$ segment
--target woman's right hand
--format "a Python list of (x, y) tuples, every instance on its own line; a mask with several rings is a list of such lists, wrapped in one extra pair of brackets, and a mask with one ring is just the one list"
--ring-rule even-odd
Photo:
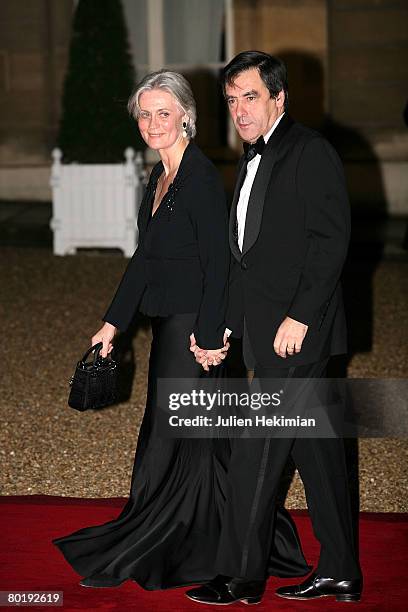
[(105, 322), (98, 332), (92, 337), (91, 342), (92, 346), (102, 341), (103, 345), (100, 354), (104, 359), (112, 351), (113, 347), (112, 341), (114, 337), (117, 332), (117, 328), (111, 324), (107, 322)]

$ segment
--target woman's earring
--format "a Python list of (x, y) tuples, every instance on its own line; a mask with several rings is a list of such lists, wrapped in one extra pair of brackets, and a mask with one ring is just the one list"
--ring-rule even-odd
[(182, 134), (184, 138), (187, 138), (187, 133), (186, 129), (187, 127), (187, 123), (185, 122), (182, 123), (183, 129), (183, 130)]

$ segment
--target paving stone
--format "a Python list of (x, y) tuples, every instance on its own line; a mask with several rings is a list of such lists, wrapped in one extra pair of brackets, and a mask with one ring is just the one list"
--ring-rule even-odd
[[(67, 406), (68, 382), (77, 361), (86, 350), (128, 262), (121, 256), (80, 254), (68, 257), (55, 257), (46, 249), (2, 247), (0, 251), (0, 304), (3, 362), (0, 386), (0, 494), (6, 495), (43, 494), (85, 497), (127, 496), (129, 488), (138, 431), (143, 414), (146, 390), (147, 365), (151, 336), (146, 320), (137, 321), (134, 338), (129, 339), (126, 368), (133, 375), (128, 377), (132, 387), (128, 400), (103, 410), (80, 413)], [(350, 362), (347, 374), (352, 377), (408, 377), (408, 328), (407, 324), (408, 265), (402, 261), (383, 261), (376, 268), (372, 281), (374, 303), (372, 349), (368, 352), (355, 353)], [(408, 442), (402, 439), (361, 439), (358, 443), (361, 511), (408, 512), (407, 464)], [(297, 475), (290, 486), (287, 504), (289, 508), (306, 508), (302, 484)]]

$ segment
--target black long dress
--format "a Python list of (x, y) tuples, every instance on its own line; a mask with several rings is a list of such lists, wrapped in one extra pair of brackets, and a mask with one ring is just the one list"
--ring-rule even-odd
[[(213, 193), (206, 193), (212, 183), (219, 181), (215, 170), (195, 145), (190, 144), (185, 151), (175, 182), (178, 196), (174, 198), (174, 191), (164, 198), (152, 219), (151, 212), (154, 189), (161, 170), (160, 164), (154, 169), (139, 215), (139, 248), (129, 266), (116, 295), (104, 319), (122, 329), (126, 328), (137, 306), (152, 317), (153, 337), (150, 356), (147, 402), (137, 444), (129, 499), (117, 518), (101, 525), (87, 527), (53, 541), (77, 573), (87, 578), (88, 586), (115, 586), (128, 579), (133, 580), (146, 589), (161, 589), (204, 582), (214, 577), (214, 567), (225, 499), (230, 442), (226, 439), (172, 439), (160, 437), (157, 432), (157, 382), (159, 378), (198, 378), (206, 375), (189, 352), (189, 336), (194, 330), (199, 345), (210, 348), (222, 345), (224, 291), (228, 269), (225, 256), (227, 224), (222, 188), (217, 187), (216, 200)], [(176, 280), (163, 274), (162, 283), (167, 285), (161, 297), (157, 279), (148, 274), (141, 282), (141, 274), (146, 272), (146, 258), (157, 256), (157, 244), (175, 249), (180, 257), (177, 227), (184, 228), (183, 240), (196, 254), (203, 269), (202, 296), (195, 309), (190, 292), (185, 308), (164, 297), (172, 294), (168, 283)], [(284, 577), (305, 575), (309, 570), (302, 552), (294, 523), (285, 509), (278, 509), (275, 533), (268, 570), (270, 574)], [(185, 236), (186, 220), (192, 225), (192, 236)], [(193, 266), (190, 260), (186, 265), (184, 279)], [(202, 208), (206, 204), (209, 217), (207, 222)], [(129, 296), (135, 301), (132, 309), (128, 307)], [(196, 195), (192, 204), (190, 187)], [(154, 232), (159, 232), (160, 240), (155, 241)], [(207, 287), (211, 298), (206, 300)], [(214, 376), (223, 371), (214, 369)], [(206, 176), (199, 170), (204, 166)], [(203, 182), (197, 186), (201, 175)], [(169, 195), (173, 197), (168, 207)]]

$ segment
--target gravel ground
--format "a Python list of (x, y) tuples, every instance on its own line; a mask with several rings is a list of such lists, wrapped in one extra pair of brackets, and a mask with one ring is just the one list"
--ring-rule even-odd
[[(97, 329), (126, 264), (122, 256), (91, 253), (62, 258), (42, 249), (2, 247), (0, 251), (0, 304), (3, 335), (3, 364), (0, 397), (0, 490), (2, 495), (44, 494), (83, 497), (127, 496), (138, 431), (144, 409), (150, 329), (144, 320), (137, 324), (134, 337), (128, 340), (126, 371), (134, 374), (129, 398), (118, 405), (96, 412), (79, 413), (67, 407), (68, 382), (76, 362), (88, 346), (90, 338)], [(352, 377), (408, 377), (408, 337), (406, 297), (408, 293), (408, 264), (401, 261), (383, 261), (376, 269), (372, 280), (373, 306), (373, 327), (372, 346), (368, 352), (357, 352), (349, 362), (348, 375)], [(358, 443), (358, 466), (360, 485), (360, 508), (365, 511), (408, 512), (407, 460), (408, 444), (405, 439), (360, 439)], [(287, 502), (289, 508), (306, 508), (302, 484), (296, 474), (290, 486)], [(356, 444), (350, 443), (350, 460), (356, 464)]]

